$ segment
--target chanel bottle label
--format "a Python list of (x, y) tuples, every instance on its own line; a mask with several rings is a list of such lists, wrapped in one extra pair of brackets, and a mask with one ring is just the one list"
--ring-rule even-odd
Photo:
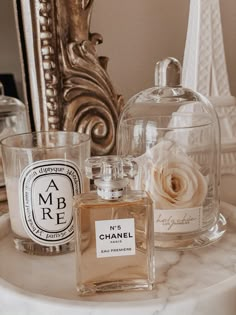
[(162, 233), (171, 233), (188, 232), (192, 232), (197, 231), (201, 229), (202, 223), (202, 217), (203, 207), (196, 207), (194, 208), (178, 209), (164, 210), (154, 209), (154, 228), (155, 232)]
[(82, 189), (81, 173), (76, 164), (70, 161), (57, 159), (45, 160), (35, 162), (27, 166), (23, 171), (20, 177), (19, 186), (20, 208), (23, 225), (29, 237), (39, 244), (44, 245), (60, 245), (65, 243), (72, 239), (74, 232), (72, 214), (72, 199), (74, 195), (80, 193)]
[(96, 250), (97, 258), (101, 258), (118, 256), (122, 256), (135, 255), (135, 223), (133, 217), (128, 219), (104, 220), (95, 222), (96, 240)]

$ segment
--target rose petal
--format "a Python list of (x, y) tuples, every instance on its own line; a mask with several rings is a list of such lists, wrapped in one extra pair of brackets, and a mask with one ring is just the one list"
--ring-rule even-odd
[(208, 189), (207, 179), (199, 172), (200, 166), (189, 157), (172, 141), (168, 141), (164, 140), (159, 143), (148, 151), (149, 152), (136, 159), (140, 167), (140, 172), (136, 179), (136, 189), (141, 187), (150, 192), (151, 196), (155, 202), (156, 207), (164, 209), (194, 207), (202, 205), (206, 197)]

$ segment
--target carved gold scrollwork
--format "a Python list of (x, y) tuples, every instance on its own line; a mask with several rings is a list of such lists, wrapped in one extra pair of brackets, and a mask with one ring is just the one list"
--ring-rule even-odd
[(63, 65), (65, 77), (63, 84), (64, 88), (64, 99), (67, 103), (65, 111), (64, 129), (69, 130), (76, 130), (90, 134), (92, 141), (92, 154), (108, 154), (114, 151), (116, 127), (119, 113), (122, 105), (122, 99), (117, 97), (108, 77), (107, 73), (101, 65), (96, 55), (94, 45), (88, 41), (83, 41), (81, 44), (77, 43), (70, 43), (67, 48), (67, 54), (63, 58)]
[[(115, 146), (115, 139), (118, 117), (123, 104), (123, 99), (116, 94), (107, 73), (106, 69), (108, 58), (97, 56), (95, 45), (102, 43), (102, 36), (96, 33), (90, 34), (89, 32), (85, 33), (86, 27), (80, 32), (76, 31), (75, 24), (82, 30), (81, 23), (86, 20), (89, 24), (89, 19), (92, 1), (88, 1), (82, 2), (82, 6), (79, 5), (75, 6), (73, 1), (64, 3), (63, 15), (67, 14), (72, 16), (68, 29), (73, 35), (68, 38), (76, 40), (69, 42), (61, 41), (61, 57), (63, 73), (63, 81), (64, 121), (63, 128), (66, 130), (75, 130), (89, 134), (91, 137), (91, 149), (93, 155), (102, 154), (108, 154), (114, 152)], [(59, 14), (63, 11), (59, 7)], [(76, 16), (73, 17), (74, 12), (76, 12)], [(79, 16), (82, 19), (78, 20)]]

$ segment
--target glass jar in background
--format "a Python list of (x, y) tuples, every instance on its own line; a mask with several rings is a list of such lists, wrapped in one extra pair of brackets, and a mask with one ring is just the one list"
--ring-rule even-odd
[[(4, 95), (4, 87), (0, 81), (0, 140), (8, 136), (16, 134), (30, 131), (30, 127), (25, 105), (19, 100), (15, 98)], [(2, 163), (1, 152), (0, 154), (0, 201), (6, 200), (6, 194), (4, 176), (3, 168)]]
[(74, 195), (79, 193), (88, 191), (89, 187), (89, 182), (84, 175), (84, 160), (90, 156), (90, 137), (85, 134), (80, 134), (76, 132), (53, 131), (51, 132), (43, 132), (27, 133), (9, 136), (1, 141), (1, 145), (8, 201), (11, 225), (15, 246), (19, 250), (30, 254), (47, 255), (51, 255), (65, 253), (74, 250), (74, 234), (72, 210), (72, 200)]
[(168, 58), (156, 64), (156, 86), (140, 92), (131, 98), (124, 109), (119, 122), (117, 137), (118, 155), (133, 156), (139, 165), (139, 172), (135, 179), (129, 183), (133, 189), (143, 189), (149, 192), (154, 203), (154, 216), (155, 246), (161, 248), (183, 249), (204, 246), (216, 241), (224, 234), (226, 227), (225, 218), (220, 214), (219, 201), (220, 167), (220, 130), (217, 115), (211, 103), (203, 96), (189, 89), (181, 87), (181, 65), (175, 58)]

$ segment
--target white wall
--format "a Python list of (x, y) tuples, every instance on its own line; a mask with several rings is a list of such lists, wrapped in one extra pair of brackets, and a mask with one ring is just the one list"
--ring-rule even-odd
[[(109, 57), (108, 71), (117, 91), (125, 96), (126, 99), (138, 91), (153, 85), (154, 71), (155, 62), (167, 56), (173, 56), (177, 58), (182, 62), (187, 28), (189, 4), (189, 0), (95, 0), (92, 19), (91, 31), (101, 33), (104, 39), (104, 43), (98, 47), (98, 53)], [(21, 79), (20, 66), (14, 20), (12, 0), (0, 0), (0, 73), (9, 72), (14, 73), (16, 79), (19, 84)], [(232, 94), (236, 95), (236, 0), (221, 0), (221, 6), (223, 29), (224, 36), (226, 57)]]

